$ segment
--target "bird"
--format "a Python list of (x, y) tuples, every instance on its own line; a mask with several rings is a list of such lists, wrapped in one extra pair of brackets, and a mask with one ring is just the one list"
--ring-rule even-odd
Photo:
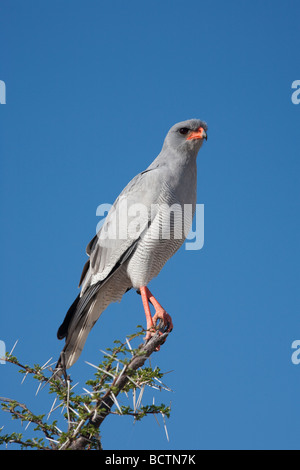
[[(117, 198), (108, 213), (102, 226), (87, 246), (86, 251), (88, 259), (83, 268), (79, 284), (80, 292), (68, 311), (56, 334), (59, 340), (65, 339), (65, 344), (57, 362), (56, 370), (69, 369), (78, 359), (82, 351), (89, 333), (100, 316), (110, 303), (120, 301), (125, 293), (133, 288), (140, 294), (146, 318), (146, 342), (154, 334), (157, 321), (161, 319), (168, 332), (173, 328), (172, 318), (161, 305), (148, 288), (150, 281), (157, 276), (165, 264), (183, 244), (191, 226), (196, 207), (197, 187), (197, 155), (203, 143), (207, 138), (207, 123), (198, 119), (188, 119), (172, 126), (165, 137), (161, 151), (149, 166), (130, 181)], [(184, 220), (184, 231), (183, 224), (182, 209), (189, 206), (191, 208)], [(155, 313), (152, 318), (149, 302), (154, 307)], [(170, 208), (177, 209), (170, 212)]]

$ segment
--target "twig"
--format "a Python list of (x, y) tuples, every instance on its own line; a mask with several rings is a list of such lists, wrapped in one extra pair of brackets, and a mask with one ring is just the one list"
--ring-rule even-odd
[[(130, 362), (126, 365), (118, 376), (116, 376), (111, 386), (107, 391), (104, 396), (98, 399), (94, 408), (91, 412), (89, 418), (89, 425), (98, 430), (105, 418), (111, 413), (111, 409), (114, 404), (116, 404), (115, 400), (118, 395), (130, 380), (129, 374), (143, 366), (145, 362), (153, 352), (157, 351), (158, 346), (162, 345), (166, 340), (169, 333), (164, 333), (156, 332), (156, 334), (148, 341), (140, 346), (138, 352), (134, 354)], [(71, 450), (83, 450), (88, 445), (89, 441), (85, 436), (79, 436), (67, 446), (63, 446), (63, 448), (67, 448)], [(114, 397), (112, 397), (111, 390), (113, 386), (113, 393)], [(108, 370), (104, 370), (105, 374), (107, 374)], [(78, 427), (78, 434), (80, 430)], [(167, 437), (168, 439), (167, 430), (166, 432)]]

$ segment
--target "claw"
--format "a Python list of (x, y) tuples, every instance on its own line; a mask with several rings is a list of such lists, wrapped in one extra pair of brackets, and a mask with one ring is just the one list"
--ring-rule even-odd
[[(173, 323), (171, 317), (159, 303), (151, 293), (148, 288), (145, 286), (140, 288), (140, 292), (141, 294), (146, 317), (147, 323), (147, 333), (145, 339), (147, 341), (158, 331), (160, 335), (172, 331), (173, 327)], [(155, 313), (152, 318), (149, 305), (149, 301), (153, 305), (155, 309)], [(161, 320), (157, 328), (156, 327), (157, 320)], [(158, 351), (161, 348), (158, 346), (156, 350)]]

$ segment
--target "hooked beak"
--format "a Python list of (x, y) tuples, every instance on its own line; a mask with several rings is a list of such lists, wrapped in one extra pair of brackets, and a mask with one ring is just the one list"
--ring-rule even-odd
[(198, 127), (200, 128), (196, 131), (192, 131), (189, 136), (186, 140), (203, 139), (207, 140), (207, 136), (206, 131), (202, 128), (204, 127)]

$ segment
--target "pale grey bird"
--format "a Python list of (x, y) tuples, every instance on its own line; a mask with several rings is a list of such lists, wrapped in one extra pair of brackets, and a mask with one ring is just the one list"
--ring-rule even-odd
[[(207, 139), (207, 124), (199, 119), (192, 119), (175, 124), (167, 134), (161, 152), (148, 168), (133, 178), (115, 201), (108, 214), (102, 227), (88, 245), (86, 251), (89, 258), (83, 269), (80, 281), (81, 291), (69, 309), (57, 333), (58, 339), (67, 338), (56, 368), (69, 368), (75, 363), (81, 353), (88, 335), (101, 314), (111, 302), (120, 301), (124, 293), (133, 288), (140, 292), (146, 317), (147, 331), (146, 340), (152, 336), (157, 319), (162, 319), (168, 332), (172, 330), (173, 324), (170, 316), (151, 293), (147, 286), (152, 279), (157, 276), (166, 262), (182, 245), (190, 229), (196, 206), (197, 174), (196, 158), (204, 139)], [(149, 302), (154, 306), (155, 314), (152, 319)], [(183, 218), (181, 209), (191, 207), (190, 211), (185, 211)], [(176, 209), (171, 212), (170, 208)]]

